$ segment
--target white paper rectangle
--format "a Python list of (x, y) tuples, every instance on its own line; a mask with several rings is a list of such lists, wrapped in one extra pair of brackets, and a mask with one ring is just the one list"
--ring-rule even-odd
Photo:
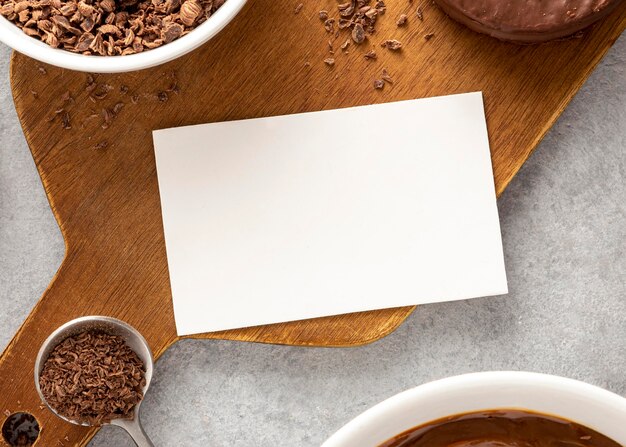
[(167, 253), (177, 331), (183, 335), (376, 309), (508, 293), (486, 125), (481, 93), (466, 94), (293, 115), (209, 124), (154, 131), (154, 141)]

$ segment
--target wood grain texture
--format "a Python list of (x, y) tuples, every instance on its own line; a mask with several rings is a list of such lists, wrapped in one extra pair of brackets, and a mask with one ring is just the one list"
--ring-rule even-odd
[[(345, 34), (334, 42), (336, 65), (330, 68), (321, 61), (328, 56), (328, 38), (316, 14), (321, 9), (334, 10), (332, 1), (307, 2), (299, 15), (294, 15), (294, 3), (284, 0), (251, 0), (240, 14), (220, 35), (193, 53), (164, 66), (129, 74), (96, 76), (96, 82), (113, 87), (104, 99), (91, 102), (85, 89), (88, 75), (42, 65), (24, 56), (14, 53), (11, 71), (12, 86), (17, 112), (51, 205), (66, 242), (66, 256), (55, 278), (0, 358), (0, 411), (27, 411), (35, 415), (43, 429), (37, 446), (85, 445), (97, 430), (69, 426), (41, 407), (32, 382), (33, 364), (39, 346), (51, 331), (69, 319), (88, 314), (103, 314), (121, 318), (142, 331), (157, 357), (176, 341), (151, 135), (153, 129), (192, 124), (320, 110), (480, 90), (484, 92), (497, 194), (501, 193), (592, 70), (626, 26), (626, 1), (606, 20), (585, 32), (584, 37), (536, 46), (518, 46), (475, 34), (446, 18), (436, 7), (425, 3), (423, 23), (415, 17), (416, 2), (388, 0), (388, 13), (379, 20), (378, 33), (362, 48), (349, 47), (348, 55), (337, 49), (346, 38)], [(200, 335), (207, 338), (313, 346), (353, 346), (377, 340), (397, 328), (413, 309), (408, 307)], [(111, 109), (120, 101), (125, 106), (107, 129), (102, 128), (101, 108)], [(373, 89), (373, 81), (377, 78), (385, 67), (396, 82), (379, 91)], [(386, 38), (397, 38), (405, 44), (403, 50), (394, 54), (377, 46)], [(49, 120), (60, 107), (69, 112), (72, 129), (63, 130), (59, 117)], [(159, 93), (171, 86), (174, 71), (180, 91), (159, 99)], [(409, 26), (396, 29), (395, 20), (403, 11), (409, 14)], [(374, 46), (379, 56), (378, 61), (365, 61), (363, 54)], [(73, 99), (65, 104), (61, 98), (69, 90)], [(428, 41), (422, 37), (431, 31), (436, 34)], [(128, 86), (128, 94), (121, 94), (120, 86)], [(136, 105), (131, 100), (132, 95), (139, 95)]]

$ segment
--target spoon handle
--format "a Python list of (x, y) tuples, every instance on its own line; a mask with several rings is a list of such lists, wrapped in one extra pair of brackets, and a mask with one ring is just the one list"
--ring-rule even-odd
[(130, 420), (130, 419), (123, 420), (121, 419), (113, 421), (114, 425), (117, 425), (121, 427), (126, 430), (133, 440), (138, 447), (154, 447), (154, 445), (149, 438), (145, 432), (137, 415), (134, 419)]

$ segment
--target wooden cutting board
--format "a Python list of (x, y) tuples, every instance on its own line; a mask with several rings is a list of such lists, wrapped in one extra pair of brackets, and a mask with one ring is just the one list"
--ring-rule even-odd
[[(87, 74), (52, 68), (14, 52), (10, 77), (18, 115), (51, 205), (66, 242), (66, 256), (53, 281), (0, 358), (0, 412), (30, 411), (43, 427), (37, 444), (46, 447), (85, 445), (96, 431), (66, 424), (41, 407), (33, 385), (33, 364), (38, 348), (51, 331), (68, 320), (86, 314), (112, 315), (128, 322), (144, 333), (157, 358), (178, 339), (174, 324), (151, 136), (152, 129), (218, 121), (286, 114), (481, 90), (484, 94), (497, 191), (500, 195), (592, 70), (626, 26), (626, 1), (607, 19), (577, 38), (535, 46), (518, 46), (475, 34), (446, 18), (432, 3), (422, 3), (424, 21), (418, 20), (415, 10), (422, 0), (388, 0), (388, 13), (380, 18), (376, 35), (360, 47), (350, 46), (346, 55), (339, 48), (348, 36), (334, 37), (326, 33), (318, 16), (319, 9), (335, 10), (333, 0), (306, 3), (298, 15), (293, 12), (298, 0), (251, 0), (237, 18), (217, 37), (193, 53), (164, 66), (128, 74), (95, 76), (93, 91)], [(200, 335), (196, 337), (311, 346), (352, 346), (371, 342), (392, 332), (414, 309), (409, 307)], [(403, 50), (394, 53), (379, 46), (380, 41), (392, 38), (403, 41)], [(394, 80), (381, 91), (372, 87), (385, 67)], [(334, 47), (335, 66), (329, 67), (322, 61), (329, 56), (328, 39)], [(407, 27), (397, 28), (395, 21), (402, 12), (410, 15)], [(364, 52), (375, 48), (378, 60), (365, 61)], [(428, 41), (423, 36), (435, 33)]]

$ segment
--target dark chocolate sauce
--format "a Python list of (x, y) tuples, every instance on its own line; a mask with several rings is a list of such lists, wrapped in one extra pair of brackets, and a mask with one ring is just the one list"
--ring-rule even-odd
[(555, 417), (521, 410), (491, 410), (451, 416), (431, 422), (404, 432), (380, 445), (379, 447), (625, 447), (599, 433), (579, 424)]

